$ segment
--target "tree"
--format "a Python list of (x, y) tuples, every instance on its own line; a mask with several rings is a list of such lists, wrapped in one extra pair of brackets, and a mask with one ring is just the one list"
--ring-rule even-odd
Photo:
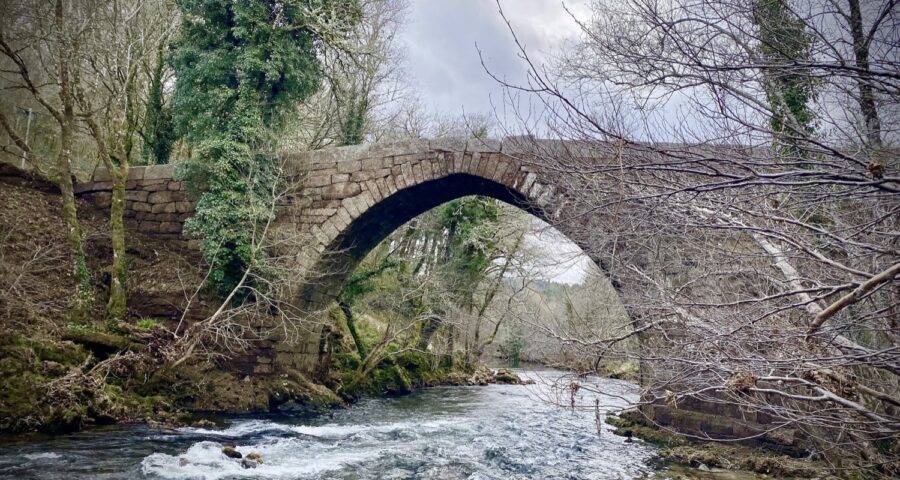
[(192, 147), (192, 156), (182, 171), (194, 193), (199, 195), (196, 213), (185, 225), (186, 231), (201, 237), (206, 261), (213, 267), (211, 282), (223, 292), (231, 291), (248, 265), (253, 262), (249, 232), (266, 220), (266, 205), (271, 185), (278, 180), (274, 175), (275, 134), (283, 123), (283, 115), (319, 89), (321, 77), (320, 55), (323, 45), (341, 37), (360, 17), (356, 3), (351, 0), (270, 2), (266, 1), (234, 2), (223, 0), (185, 0), (178, 2), (184, 14), (180, 35), (171, 57), (177, 80), (172, 104), (178, 133)]
[(158, 51), (151, 75), (149, 91), (147, 97), (142, 135), (144, 143), (143, 152), (144, 159), (151, 163), (158, 164), (164, 164), (168, 163), (176, 137), (174, 127), (171, 108), (165, 102), (163, 85), (165, 81), (165, 73), (166, 67), (165, 50), (161, 47)]
[[(553, 175), (553, 183), (572, 196), (557, 226), (604, 266), (617, 287), (632, 321), (632, 332), (582, 342), (586, 348), (629, 355), (620, 345), (631, 336), (641, 338), (640, 352), (630, 355), (641, 363), (645, 404), (722, 403), (774, 419), (767, 428), (799, 430), (811, 452), (821, 455), (838, 471), (861, 471), (868, 476), (896, 476), (900, 361), (895, 317), (900, 308), (896, 282), (900, 261), (895, 247), (900, 187), (897, 165), (878, 148), (873, 131), (883, 139), (896, 137), (896, 126), (875, 120), (895, 113), (900, 102), (897, 78), (897, 2), (890, 0), (875, 2), (742, 2), (731, 0), (651, 2), (594, 1), (592, 19), (582, 24), (583, 42), (563, 57), (555, 70), (536, 64), (525, 48), (519, 50), (530, 71), (527, 84), (507, 86), (532, 95), (548, 112), (549, 125), (538, 125), (565, 142), (531, 142), (531, 151)], [(770, 147), (773, 141), (791, 146), (791, 156)], [(769, 14), (776, 18), (763, 26), (760, 19)], [(815, 120), (816, 128), (804, 128), (804, 120)]]
[(100, 0), (84, 10), (91, 13), (87, 20), (91, 26), (86, 32), (84, 57), (76, 90), (80, 119), (85, 125), (96, 147), (96, 151), (112, 182), (112, 193), (110, 205), (110, 236), (113, 255), (109, 293), (106, 312), (108, 326), (115, 329), (118, 321), (125, 319), (127, 303), (127, 267), (126, 234), (124, 222), (126, 183), (131, 163), (140, 155), (139, 135), (142, 124), (146, 122), (142, 101), (145, 95), (154, 96), (154, 74), (148, 76), (143, 67), (161, 55), (173, 32), (173, 13), (166, 3), (118, 2)]
[[(76, 28), (69, 22), (73, 11), (61, 0), (57, 0), (50, 9), (38, 8), (31, 12), (33, 21), (25, 25), (12, 25), (23, 31), (21, 37), (5, 23), (0, 31), (0, 50), (8, 67), (3, 70), (10, 73), (12, 89), (26, 91), (56, 122), (58, 141), (58, 151), (53, 171), (47, 173), (40, 167), (41, 160), (30, 147), (5, 114), (0, 111), (0, 124), (18, 147), (28, 155), (30, 163), (39, 171), (53, 179), (61, 193), (62, 211), (68, 227), (68, 237), (73, 265), (72, 270), (76, 285), (75, 308), (85, 314), (93, 302), (93, 293), (84, 248), (84, 239), (78, 217), (74, 194), (72, 159), (77, 125), (76, 100), (77, 65), (73, 65), (79, 57), (83, 31)], [(33, 40), (32, 47), (12, 44), (14, 40), (24, 41)], [(33, 60), (47, 57), (46, 63), (35, 66)], [(36, 78), (37, 72), (42, 72), (47, 78)], [(25, 34), (31, 28), (31, 35)]]
[[(61, 123), (57, 134), (43, 129), (33, 133), (41, 137), (58, 136), (61, 157), (53, 174), (60, 186), (76, 259), (76, 275), (84, 298), (92, 297), (90, 279), (83, 253), (83, 240), (75, 241), (81, 234), (77, 221), (72, 184), (76, 166), (92, 171), (96, 165), (86, 169), (86, 158), (75, 158), (74, 145), (81, 145), (81, 157), (99, 157), (113, 185), (110, 207), (110, 233), (113, 255), (106, 315), (112, 327), (125, 316), (127, 273), (124, 218), (125, 183), (131, 161), (140, 151), (135, 139), (143, 116), (142, 99), (149, 86), (143, 67), (167, 42), (174, 22), (167, 2), (117, 2), (98, 0), (80, 3), (76, 8), (57, 1), (52, 14), (39, 6), (21, 7), (32, 9), (31, 15), (21, 15), (20, 28), (31, 27), (40, 33), (40, 41), (16, 48), (3, 38), (4, 51), (27, 90)], [(50, 62), (57, 62), (59, 67), (49, 85), (37, 86), (35, 72), (45, 72)], [(46, 92), (52, 90), (58, 84), (59, 102), (51, 101)], [(30, 153), (32, 163), (41, 171), (40, 159)], [(29, 37), (23, 33), (22, 41), (27, 43)], [(22, 148), (31, 149), (20, 141)]]
[(397, 33), (403, 23), (408, 7), (407, 0), (358, 0), (360, 18), (343, 37), (327, 46), (322, 53), (322, 88), (301, 104), (285, 130), (286, 135), (282, 147), (294, 149), (318, 149), (334, 145), (350, 145), (377, 138), (379, 130), (397, 114), (397, 105), (409, 88), (404, 75), (402, 51), (397, 41)]
[[(795, 155), (801, 151), (797, 144), (812, 133), (814, 117), (809, 105), (813, 98), (815, 83), (808, 68), (797, 68), (795, 62), (808, 62), (813, 38), (805, 30), (805, 24), (801, 19), (797, 19), (784, 0), (758, 0), (753, 11), (753, 20), (759, 31), (759, 50), (761, 63), (769, 66), (764, 72), (764, 87), (772, 114), (770, 122), (773, 133), (778, 134), (778, 141), (784, 144), (789, 153)], [(777, 68), (783, 64), (788, 68)]]

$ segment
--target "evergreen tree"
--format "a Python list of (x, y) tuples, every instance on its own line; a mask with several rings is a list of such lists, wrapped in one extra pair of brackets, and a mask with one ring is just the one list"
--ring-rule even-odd
[(792, 13), (785, 0), (758, 0), (753, 11), (753, 20), (759, 30), (759, 53), (764, 66), (764, 86), (771, 111), (770, 126), (785, 154), (797, 155), (801, 153), (800, 143), (813, 132), (815, 116), (809, 106), (815, 95), (815, 82), (810, 73), (810, 69), (803, 65), (810, 58), (812, 42), (811, 36), (805, 30), (805, 24)]
[(275, 174), (274, 138), (283, 113), (315, 92), (320, 86), (320, 51), (325, 42), (341, 34), (341, 25), (350, 25), (358, 18), (359, 10), (354, 0), (178, 0), (184, 15), (180, 35), (171, 57), (177, 80), (172, 103), (178, 132), (192, 148), (192, 157), (181, 170), (193, 194), (199, 196), (196, 213), (186, 224), (186, 230), (202, 239), (205, 258), (212, 269), (210, 281), (222, 291), (231, 291), (253, 260), (253, 234), (267, 218)]
[(151, 79), (144, 121), (143, 136), (144, 143), (143, 156), (147, 163), (156, 164), (167, 164), (176, 138), (171, 109), (165, 103), (163, 87), (165, 68), (164, 50), (160, 49)]

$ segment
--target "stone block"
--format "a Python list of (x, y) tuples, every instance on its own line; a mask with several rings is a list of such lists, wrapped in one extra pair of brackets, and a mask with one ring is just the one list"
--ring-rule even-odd
[(429, 160), (421, 162), (421, 165), (424, 179), (429, 180), (434, 179), (436, 176), (435, 170), (433, 166), (433, 162)]
[(331, 222), (327, 222), (323, 225), (322, 230), (327, 236), (327, 241), (322, 243), (328, 244), (340, 234), (340, 232), (335, 225)]
[(168, 190), (168, 182), (163, 180), (164, 181), (155, 181), (148, 183), (144, 183), (140, 188), (143, 190), (151, 192), (166, 191)]
[(365, 181), (366, 188), (372, 195), (373, 199), (377, 202), (382, 200), (386, 196), (382, 192), (376, 181), (372, 180)]
[(341, 199), (354, 196), (360, 193), (361, 189), (360, 185), (354, 182), (345, 182), (331, 185), (325, 188), (322, 193), (322, 197), (325, 199)]
[(159, 213), (157, 214), (152, 214), (152, 220), (162, 222), (179, 222), (178, 214), (174, 213)]
[(351, 177), (350, 173), (336, 173), (331, 175), (330, 183), (341, 183), (350, 181)]
[(383, 178), (380, 178), (375, 181), (382, 195), (382, 198), (386, 198), (396, 192), (396, 187), (393, 182), (393, 177), (387, 177)]
[(92, 176), (92, 181), (96, 183), (99, 182), (109, 182), (113, 179), (110, 174), (106, 168), (98, 168), (94, 173), (93, 178)]
[(303, 213), (307, 215), (316, 216), (329, 217), (337, 212), (337, 208), (333, 207), (328, 208), (313, 208), (308, 210)]
[(414, 175), (412, 165), (408, 163), (400, 164), (400, 168), (404, 184), (404, 187), (408, 187), (414, 185), (415, 183)]
[(350, 173), (358, 171), (361, 169), (361, 160), (348, 160), (342, 161), (337, 163), (337, 169), (339, 173)]
[(483, 177), (482, 162), (481, 152), (471, 152), (471, 153), (466, 154), (470, 156), (469, 165), (468, 171), (474, 175), (481, 177)]
[(182, 230), (182, 224), (179, 222), (161, 222), (158, 230), (162, 233), (180, 233)]
[(327, 234), (318, 226), (313, 226), (310, 231), (314, 237), (317, 241), (324, 244), (330, 241)]
[(536, 174), (532, 172), (528, 172), (523, 175), (519, 175), (515, 184), (514, 183), (514, 187), (524, 194), (527, 194), (536, 180)]
[(152, 206), (148, 203), (134, 201), (129, 208), (137, 212), (152, 212)]
[(139, 223), (138, 230), (142, 232), (149, 233), (159, 232), (160, 222), (146, 220)]
[(157, 203), (152, 205), (151, 210), (152, 213), (176, 213), (176, 202), (170, 202), (168, 203)]
[(361, 214), (363, 210), (360, 208), (359, 204), (354, 197), (352, 198), (348, 198), (343, 201), (342, 204), (347, 211), (348, 211), (352, 218), (358, 218)]
[(149, 194), (147, 201), (150, 203), (154, 204), (169, 203), (173, 201), (173, 192), (166, 190), (162, 191), (157, 191)]
[(167, 189), (171, 191), (179, 191), (184, 190), (184, 185), (182, 182), (178, 181), (171, 181), (167, 183)]
[(130, 167), (127, 175), (126, 180), (130, 180), (134, 181), (138, 180), (142, 180), (144, 176), (144, 172), (147, 167), (139, 166), (137, 167)]
[(459, 173), (466, 173), (463, 169), (463, 154), (460, 152), (452, 152), (452, 159), (453, 171)]
[(149, 194), (149, 192), (140, 190), (127, 190), (125, 193), (125, 200), (131, 201), (146, 202)]
[(305, 185), (308, 187), (319, 187), (326, 186), (331, 184), (331, 175), (324, 175), (317, 174), (311, 175), (306, 179)]
[(194, 207), (193, 203), (185, 201), (175, 202), (175, 211), (181, 213), (186, 213), (194, 211)]
[(154, 165), (145, 167), (144, 175), (143, 176), (144, 180), (149, 180), (162, 179), (169, 180), (174, 178), (175, 164), (167, 164), (165, 165)]
[[(360, 195), (356, 197), (357, 201), (360, 202), (360, 206), (361, 210), (366, 211), (370, 208), (375, 205), (376, 201), (375, 202), (374, 194), (370, 191), (363, 191)], [(363, 204), (366, 207), (362, 207)]]
[(362, 182), (373, 179), (378, 177), (381, 172), (381, 169), (364, 169), (359, 171), (351, 173), (350, 180), (357, 182)]
[(414, 181), (415, 179), (415, 184), (419, 184), (424, 182), (425, 178), (424, 174), (422, 170), (422, 166), (421, 162), (416, 162), (412, 167), (413, 175)]
[(353, 219), (347, 209), (342, 207), (336, 213), (332, 218), (332, 222), (338, 229), (342, 230), (349, 226)]

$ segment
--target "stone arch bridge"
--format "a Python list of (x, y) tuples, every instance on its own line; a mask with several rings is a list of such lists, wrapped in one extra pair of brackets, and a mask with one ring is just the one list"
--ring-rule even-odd
[[(299, 186), (281, 200), (277, 208), (275, 226), (276, 234), (294, 238), (293, 245), (302, 245), (291, 253), (298, 263), (298, 271), (308, 271), (315, 281), (308, 278), (294, 289), (297, 300), (307, 306), (321, 306), (334, 299), (347, 276), (369, 251), (388, 235), (414, 217), (446, 202), (468, 195), (488, 196), (519, 207), (550, 223), (557, 217), (565, 204), (563, 192), (541, 171), (539, 159), (530, 153), (535, 141), (513, 138), (502, 141), (484, 140), (425, 140), (343, 147), (285, 155), (282, 160), (286, 183)], [(193, 214), (194, 204), (189, 201), (183, 183), (175, 178), (175, 165), (132, 167), (126, 185), (126, 221), (129, 227), (149, 236), (183, 242), (191, 241), (182, 235), (184, 221)], [(108, 207), (111, 196), (111, 183), (106, 171), (99, 171), (91, 182), (76, 184), (76, 193), (101, 207)]]
[[(348, 274), (387, 235), (416, 216), (453, 199), (469, 195), (484, 195), (515, 205), (558, 227), (562, 233), (578, 244), (577, 237), (566, 229), (570, 222), (555, 222), (570, 205), (563, 187), (553, 182), (555, 175), (535, 152), (564, 151), (600, 164), (615, 161), (614, 152), (595, 145), (579, 152), (576, 145), (516, 138), (501, 141), (465, 140), (426, 140), (344, 147), (284, 155), (285, 183), (299, 185), (278, 204), (275, 223), (276, 234), (297, 238), (293, 255), (299, 271), (315, 272), (315, 282), (303, 278), (292, 290), (297, 303), (320, 307), (335, 298)], [(175, 165), (132, 167), (126, 183), (126, 221), (129, 227), (152, 237), (190, 243), (182, 234), (184, 221), (193, 214), (194, 206), (187, 197), (184, 184), (175, 178)], [(297, 343), (273, 337), (256, 341), (244, 359), (233, 359), (232, 366), (239, 374), (268, 375), (294, 369), (314, 373), (323, 365), (321, 336), (311, 335)], [(729, 412), (716, 405), (703, 403), (671, 409), (664, 405), (653, 406), (648, 413), (658, 423), (696, 434), (748, 437), (766, 429), (746, 412)], [(112, 186), (108, 174), (100, 170), (92, 181), (76, 185), (76, 194), (103, 208), (109, 207)]]

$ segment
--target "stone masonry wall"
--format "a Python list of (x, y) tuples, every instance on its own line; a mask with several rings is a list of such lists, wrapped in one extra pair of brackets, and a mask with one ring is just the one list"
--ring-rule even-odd
[[(127, 227), (148, 235), (169, 240), (188, 243), (188, 239), (182, 235), (184, 222), (194, 212), (194, 204), (188, 201), (184, 184), (174, 178), (174, 165), (155, 165), (130, 168), (126, 185), (126, 195), (125, 217)], [(100, 168), (91, 182), (80, 183), (75, 186), (75, 194), (102, 208), (110, 208), (112, 183), (106, 170)]]

